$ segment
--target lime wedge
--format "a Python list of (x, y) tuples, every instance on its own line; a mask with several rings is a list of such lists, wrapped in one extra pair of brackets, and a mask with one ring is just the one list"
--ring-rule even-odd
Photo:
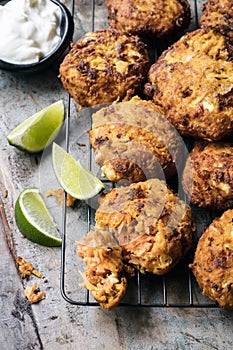
[(21, 150), (26, 151), (30, 153), (36, 153), (41, 151), (53, 141), (58, 134), (62, 126), (64, 121), (65, 111), (64, 104), (63, 100), (59, 100), (38, 112), (33, 115), (25, 120), (20, 124), (12, 131), (11, 131), (7, 137), (9, 144), (16, 147)]
[(54, 223), (53, 219), (44, 202), (42, 197), (39, 192), (39, 189), (35, 188), (29, 188), (22, 191), (19, 196), (16, 202), (15, 207), (15, 217), (17, 225), (21, 233), (27, 238), (32, 241), (41, 245), (48, 246), (61, 246), (62, 241), (55, 223)]
[(78, 161), (77, 161), (61, 147), (53, 142), (52, 153), (53, 168), (58, 181), (64, 190), (73, 197), (77, 199), (83, 200), (91, 198), (98, 194), (104, 187), (103, 183), (89, 170), (85, 167)]

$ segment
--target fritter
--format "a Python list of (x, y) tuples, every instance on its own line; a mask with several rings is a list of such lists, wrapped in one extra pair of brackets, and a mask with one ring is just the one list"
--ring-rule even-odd
[(190, 6), (187, 0), (171, 0), (167, 1), (161, 0), (157, 1), (155, 0), (106, 0), (106, 5), (108, 9), (109, 26), (118, 31), (127, 32), (141, 36), (148, 36), (161, 37), (182, 29), (187, 28), (190, 22)]
[(81, 285), (89, 290), (98, 303), (105, 309), (111, 309), (116, 306), (117, 306), (121, 299), (124, 295), (127, 287), (127, 282), (124, 271), (124, 266), (122, 258), (122, 249), (111, 236), (107, 231), (94, 230), (96, 231), (90, 231), (77, 245), (77, 253), (84, 261), (86, 265), (86, 272), (82, 273), (84, 281)]
[(233, 133), (233, 50), (232, 40), (227, 34), (227, 28), (216, 27), (213, 29), (200, 29), (186, 34), (178, 41), (162, 54), (156, 63), (151, 66), (149, 73), (149, 82), (145, 87), (145, 92), (153, 98), (154, 102), (162, 107), (169, 121), (183, 134), (205, 139), (210, 141), (223, 139)]
[(195, 254), (194, 261), (190, 266), (202, 291), (205, 296), (218, 303), (221, 307), (233, 309), (233, 234), (232, 236), (233, 228), (233, 210), (227, 210), (220, 218), (216, 218), (203, 234), (199, 240)]
[(168, 178), (175, 174), (182, 160), (184, 143), (176, 130), (164, 116), (161, 109), (151, 101), (145, 101), (136, 96), (129, 100), (131, 101), (115, 103), (96, 112), (92, 117), (93, 121), (92, 125), (92, 129), (89, 133), (90, 137), (90, 142), (94, 150), (96, 158), (96, 162), (100, 165), (103, 173), (110, 181), (116, 182), (122, 179), (126, 179), (132, 182), (136, 182), (145, 180), (149, 178), (158, 177), (163, 179), (164, 175)]
[(146, 46), (139, 37), (128, 34), (121, 34), (111, 30), (99, 30), (101, 31), (91, 32), (86, 34), (73, 45), (70, 51), (65, 57), (60, 66), (60, 77), (64, 87), (70, 94), (73, 99), (81, 106), (93, 106), (118, 100), (127, 99), (142, 89), (148, 70), (148, 54)]
[(123, 250), (123, 255), (124, 261), (143, 273), (147, 272), (161, 275), (166, 273), (172, 269), (188, 251), (192, 245), (192, 235), (195, 231), (195, 227), (192, 217), (190, 208), (185, 202), (181, 200), (167, 187), (166, 183), (158, 179), (152, 179), (144, 182), (134, 183), (129, 186), (125, 187), (114, 188), (100, 198), (100, 204), (95, 216), (96, 224), (96, 229), (108, 230), (116, 239)]
[(191, 202), (201, 207), (207, 207), (219, 210), (224, 210), (233, 208), (233, 145), (228, 143), (208, 143), (203, 141), (196, 143), (188, 158), (184, 169), (182, 182), (185, 191), (190, 197)]
[(233, 24), (233, 1), (231, 0), (208, 0), (203, 6), (203, 11), (202, 15), (200, 19), (200, 24), (202, 27), (206, 27), (210, 26), (214, 27), (218, 24), (226, 25), (230, 25)]

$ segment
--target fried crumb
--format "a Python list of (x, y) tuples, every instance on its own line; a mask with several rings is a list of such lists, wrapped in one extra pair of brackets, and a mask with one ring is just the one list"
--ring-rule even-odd
[(24, 292), (25, 298), (26, 296), (30, 303), (36, 303), (44, 299), (45, 299), (46, 296), (44, 292), (40, 292), (40, 289), (39, 289), (37, 284), (33, 284), (32, 286), (29, 286), (25, 288)]
[[(64, 205), (63, 204), (63, 199), (64, 191), (61, 189), (53, 190), (51, 189), (47, 191), (44, 193), (48, 196), (55, 196), (58, 200), (60, 206)], [(68, 194), (67, 193), (66, 203), (68, 207), (73, 207), (76, 200), (75, 198)]]
[(8, 196), (8, 190), (5, 190), (3, 194), (3, 198), (7, 198)]
[(34, 269), (34, 267), (30, 262), (26, 262), (24, 258), (20, 257), (19, 256), (16, 260), (17, 264), (19, 265), (19, 269), (22, 275), (22, 278), (24, 278), (31, 275), (32, 274), (38, 277), (39, 278), (43, 278), (43, 275), (41, 273)]
[(86, 147), (86, 144), (77, 142), (77, 145), (80, 147)]

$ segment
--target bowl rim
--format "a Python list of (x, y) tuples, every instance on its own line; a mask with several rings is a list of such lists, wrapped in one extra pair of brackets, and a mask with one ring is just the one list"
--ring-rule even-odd
[[(26, 64), (21, 63), (17, 64), (18, 63), (12, 63), (5, 60), (0, 59), (0, 69), (9, 70), (21, 71), (36, 70), (41, 68), (45, 68), (53, 63), (57, 59), (58, 59), (68, 46), (70, 45), (74, 31), (74, 24), (73, 17), (70, 12), (66, 5), (62, 3), (58, 0), (48, 0), (56, 4), (60, 8), (61, 12), (61, 18), (60, 23), (62, 31), (61, 35), (61, 39), (55, 48), (37, 62), (30, 63)], [(0, 0), (0, 5), (7, 3), (12, 0)]]

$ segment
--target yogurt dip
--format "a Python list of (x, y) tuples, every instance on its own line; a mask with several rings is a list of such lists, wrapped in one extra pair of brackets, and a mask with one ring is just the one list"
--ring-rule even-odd
[(50, 53), (58, 44), (61, 39), (60, 34), (60, 26), (61, 10), (56, 4), (49, 0), (11, 0), (3, 6), (0, 5), (0, 59), (15, 64), (29, 64), (37, 62), (42, 58)]

